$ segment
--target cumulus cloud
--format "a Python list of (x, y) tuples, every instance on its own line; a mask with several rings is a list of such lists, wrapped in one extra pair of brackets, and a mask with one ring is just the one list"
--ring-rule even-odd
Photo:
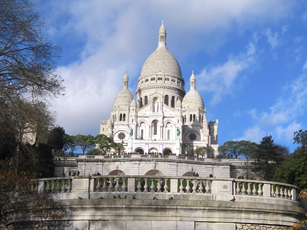
[(273, 135), (277, 135), (277, 139), (280, 141), (290, 141), (293, 137), (293, 132), (301, 128), (301, 124), (296, 121), (299, 116), (303, 115), (307, 108), (307, 76), (303, 74), (301, 76), (294, 80), (291, 84), (284, 87), (284, 91), (283, 95), (279, 98), (273, 106), (269, 108), (269, 112), (263, 112), (259, 113), (254, 109), (250, 111), (250, 115), (254, 120), (255, 125), (246, 129), (241, 137), (235, 139), (240, 139), (256, 141), (260, 141), (262, 136), (271, 134)]
[[(136, 81), (140, 73), (141, 67), (145, 60), (156, 47), (158, 27), (164, 18), (167, 31), (172, 35), (167, 38), (169, 48), (175, 56), (182, 55), (186, 56), (201, 49), (210, 50), (218, 49), (227, 39), (227, 33), (233, 30), (243, 31), (258, 25), (275, 22), (287, 16), (292, 10), (295, 5), (294, 1), (280, 0), (259, 0), (247, 1), (243, 0), (231, 1), (226, 0), (208, 1), (199, 0), (188, 2), (181, 0), (166, 1), (162, 0), (154, 1), (130, 1), (120, 0), (116, 1), (76, 0), (72, 2), (68, 1), (52, 1), (34, 0), (49, 25), (48, 38), (54, 41), (59, 41), (63, 43), (64, 57), (70, 56), (73, 61), (63, 60), (66, 64), (58, 68), (59, 74), (64, 78), (67, 90), (65, 98), (51, 102), (57, 113), (57, 123), (64, 127), (69, 134), (84, 133), (98, 134), (100, 119), (108, 119), (113, 100), (122, 87), (122, 78), (126, 69), (130, 78), (132, 93), (137, 88)], [(216, 89), (213, 101), (218, 102), (224, 95), (223, 91), (231, 90), (238, 76), (252, 61), (254, 51), (251, 43), (246, 54), (238, 57), (230, 57), (227, 63), (202, 72), (201, 77), (207, 77), (212, 87)], [(221, 87), (212, 77), (216, 77), (223, 82)]]
[(199, 83), (196, 85), (199, 85), (198, 90), (210, 92), (214, 95), (211, 101), (214, 105), (215, 104), (221, 101), (224, 96), (233, 92), (236, 83), (241, 76), (241, 72), (248, 67), (254, 62), (255, 57), (254, 57), (256, 49), (254, 43), (250, 42), (245, 54), (241, 54), (236, 57), (230, 56), (227, 62), (221, 65), (207, 69), (208, 68), (204, 68), (201, 73), (197, 75)]

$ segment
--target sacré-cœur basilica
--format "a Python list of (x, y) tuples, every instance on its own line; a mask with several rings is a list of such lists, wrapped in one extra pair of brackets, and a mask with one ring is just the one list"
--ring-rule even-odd
[(123, 143), (126, 153), (137, 152), (141, 154), (156, 153), (161, 153), (164, 155), (177, 154), (186, 154), (189, 149), (195, 149), (198, 147), (212, 147), (214, 150), (214, 155), (217, 155), (218, 139), (217, 128), (218, 130), (218, 120), (208, 122), (206, 118), (206, 111), (202, 97), (197, 91), (196, 86), (196, 79), (193, 72), (190, 78), (190, 90), (186, 93), (184, 88), (185, 84), (182, 74), (180, 66), (175, 57), (167, 50), (166, 43), (166, 30), (162, 22), (159, 32), (159, 40), (157, 49), (148, 57), (143, 66), (138, 81), (138, 86), (136, 92), (136, 100), (128, 88), (129, 78), (126, 71), (123, 80), (123, 89), (119, 92), (114, 101), (110, 119), (100, 122), (100, 134), (104, 134), (108, 136), (113, 136), (115, 142)]

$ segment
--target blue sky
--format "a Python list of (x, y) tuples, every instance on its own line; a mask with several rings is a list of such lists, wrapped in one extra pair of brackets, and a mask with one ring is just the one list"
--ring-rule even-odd
[(190, 87), (189, 79), (193, 69), (197, 80), (196, 85), (197, 89), (202, 96), (207, 110), (207, 121), (219, 119), (219, 145), (229, 140), (248, 140), (259, 142), (265, 135), (272, 135), (276, 143), (288, 146), (292, 152), (296, 147), (293, 143), (293, 132), (307, 127), (306, 115), (307, 103), (307, 1), (269, 0), (238, 0), (234, 1), (224, 0), (207, 1), (203, 0), (185, 1), (180, 0), (134, 1), (112, 1), (94, 0), (54, 1), (34, 0), (38, 11), (48, 24), (48, 29), (45, 34), (49, 41), (62, 47), (62, 57), (58, 64), (57, 71), (65, 81), (66, 93), (64, 97), (50, 101), (52, 108), (56, 113), (56, 121), (58, 125), (63, 126), (68, 134), (73, 135), (80, 133), (96, 135), (99, 131), (99, 122), (109, 118), (112, 105), (116, 95), (122, 88), (122, 80), (126, 70), (130, 78), (129, 87), (135, 96), (137, 81), (146, 58), (156, 49), (158, 41), (158, 31), (163, 19), (167, 32), (167, 49), (177, 58), (182, 70), (186, 92)]

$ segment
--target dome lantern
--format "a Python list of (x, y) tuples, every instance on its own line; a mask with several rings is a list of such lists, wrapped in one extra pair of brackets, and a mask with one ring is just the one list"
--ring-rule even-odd
[(167, 48), (166, 47), (166, 30), (163, 23), (165, 22), (162, 20), (162, 24), (159, 30), (159, 39), (158, 48), (163, 47)]

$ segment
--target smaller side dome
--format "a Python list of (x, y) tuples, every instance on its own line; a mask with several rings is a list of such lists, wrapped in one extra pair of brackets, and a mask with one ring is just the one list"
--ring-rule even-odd
[(123, 79), (123, 88), (118, 94), (115, 99), (113, 104), (113, 108), (123, 107), (127, 107), (126, 108), (130, 106), (133, 100), (135, 101), (134, 97), (130, 91), (129, 91), (128, 87), (128, 83), (129, 79), (127, 73), (128, 72), (126, 72)]
[(196, 78), (194, 74), (194, 71), (192, 71), (192, 74), (190, 80), (190, 91), (185, 95), (183, 99), (182, 104), (183, 109), (195, 109), (199, 108), (203, 110), (204, 108), (204, 104), (203, 100), (201, 96), (196, 90)]

